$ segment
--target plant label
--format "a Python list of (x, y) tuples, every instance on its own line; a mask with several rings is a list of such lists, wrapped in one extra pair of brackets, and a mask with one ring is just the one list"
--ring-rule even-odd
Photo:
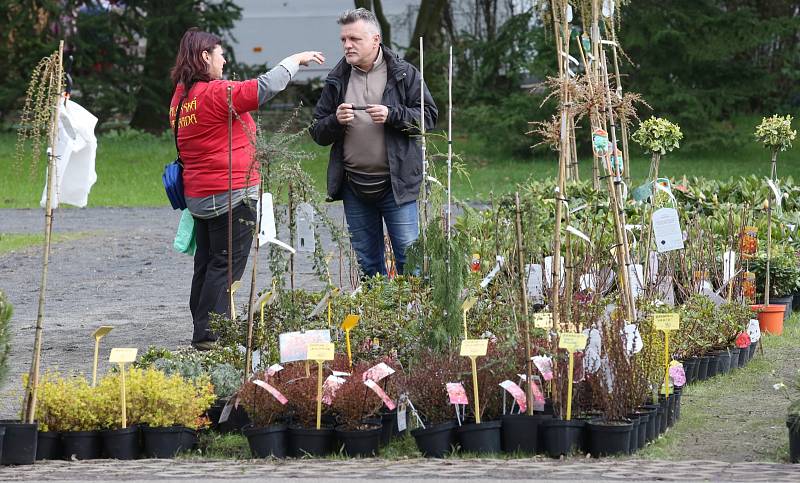
[(652, 188), (652, 181), (643, 184), (633, 189), (631, 194), (633, 199), (638, 203), (642, 203), (652, 196), (653, 189)]
[(663, 253), (684, 248), (683, 239), (683, 235), (681, 229), (677, 209), (666, 206), (655, 211), (652, 216), (652, 225), (657, 249), (659, 253)]
[(329, 300), (331, 296), (331, 292), (329, 289), (323, 296), (320, 300), (315, 306), (311, 313), (309, 314), (308, 319), (312, 319), (319, 316), (327, 306)]
[(517, 384), (510, 380), (506, 380), (498, 384), (502, 388), (512, 395), (518, 406), (521, 412), (526, 411), (527, 407), (527, 400), (525, 392), (520, 388)]
[(542, 303), (544, 299), (543, 286), (543, 274), (542, 265), (538, 264), (525, 264), (525, 270), (527, 274), (527, 281), (526, 286), (527, 290), (527, 294), (532, 303)]
[[(544, 258), (544, 277), (546, 285), (548, 288), (552, 287), (553, 258), (552, 255)], [(560, 258), (560, 280), (562, 281), (561, 285), (563, 288), (563, 282), (565, 278), (565, 273), (564, 258), (562, 255)]]
[(591, 239), (583, 232), (580, 230), (572, 226), (567, 225), (569, 226), (566, 227), (566, 231), (571, 234), (580, 238), (587, 242), (590, 245), (592, 245)]
[(588, 338), (584, 333), (571, 333), (561, 332), (559, 335), (559, 348), (568, 350), (571, 353), (584, 350), (586, 346)]
[(285, 369), (281, 365), (276, 363), (268, 367), (267, 372), (268, 377), (270, 377), (276, 374), (282, 370)]
[(751, 342), (757, 342), (760, 338), (761, 334), (760, 327), (759, 323), (757, 319), (750, 319), (747, 330), (748, 334), (750, 338)]
[(470, 296), (466, 298), (462, 304), (462, 311), (467, 312), (476, 304), (477, 300), (477, 298), (473, 296)]
[(279, 335), (280, 362), (284, 363), (296, 361), (306, 360), (307, 348), (310, 343), (317, 343), (322, 342), (331, 343), (330, 331), (326, 329), (320, 329), (318, 330), (311, 330), (303, 332), (300, 331), (283, 333)]
[(341, 325), (341, 328), (346, 331), (350, 330), (357, 326), (360, 320), (360, 315), (354, 314), (350, 314), (346, 316)]
[(306, 359), (317, 361), (316, 362), (333, 360), (335, 352), (333, 343), (321, 342), (323, 343), (308, 343)]
[(624, 328), (626, 352), (630, 355), (638, 353), (643, 349), (643, 341), (637, 324), (626, 324)]
[(277, 239), (277, 233), (275, 219), (274, 215), (273, 198), (271, 193), (265, 192), (262, 195), (261, 202), (258, 206), (257, 211), (257, 219), (260, 219), (258, 237), (258, 244), (261, 246), (267, 243), (272, 243), (294, 254), (296, 249)]
[(326, 379), (323, 385), (323, 391), (322, 400), (325, 404), (330, 406), (333, 402), (335, 394), (339, 387), (347, 381), (340, 377), (333, 375), (329, 375)]
[(649, 271), (650, 283), (654, 284), (657, 282), (658, 276), (659, 265), (658, 252), (649, 251)]
[(305, 202), (298, 204), (296, 211), (296, 217), (295, 219), (296, 233), (295, 247), (298, 252), (308, 252), (313, 253), (315, 249), (314, 222), (314, 207), (310, 204)]
[(552, 359), (547, 356), (532, 356), (532, 361), (536, 367), (540, 372), (542, 376), (545, 381), (549, 381), (553, 379), (552, 363)]
[(729, 250), (724, 253), (723, 260), (723, 283), (726, 283), (734, 277), (735, 273), (736, 259), (737, 259), (736, 252)]
[(628, 267), (629, 271), (629, 277), (630, 289), (634, 300), (638, 298), (643, 292), (643, 288), (642, 283), (644, 278), (643, 273), (643, 266), (640, 264), (635, 264)]
[(758, 242), (757, 236), (758, 228), (754, 226), (745, 226), (740, 237), (740, 249), (742, 258), (747, 259), (753, 258), (757, 252)]
[(497, 255), (496, 258), (496, 263), (495, 267), (491, 270), (481, 282), (480, 285), (481, 288), (486, 288), (500, 271), (504, 263), (504, 257)]
[(534, 328), (547, 330), (552, 328), (553, 324), (552, 313), (548, 312), (539, 312), (532, 315), (533, 318)]
[(593, 273), (589, 273), (580, 275), (580, 290), (585, 291), (590, 291), (594, 292), (596, 288), (596, 275)]
[(402, 405), (397, 412), (397, 431), (400, 433), (407, 429), (407, 410), (405, 405)]
[(130, 363), (135, 361), (137, 355), (138, 349), (136, 348), (112, 348), (109, 359), (109, 363)]
[(362, 382), (375, 393), (383, 402), (390, 411), (395, 409), (396, 405), (383, 390), (373, 379), (367, 379)]
[(255, 372), (260, 364), (260, 350), (254, 350), (251, 354), (251, 366), (252, 372)]
[(222, 423), (227, 422), (234, 407), (234, 398), (229, 398), (222, 410), (219, 418), (218, 423)]
[(254, 379), (253, 382), (256, 385), (264, 389), (268, 392), (279, 402), (283, 405), (287, 404), (288, 400), (280, 391), (266, 382), (258, 379)]
[(595, 373), (599, 370), (601, 361), (600, 356), (602, 347), (601, 340), (601, 336), (599, 330), (595, 328), (591, 328), (583, 330), (583, 334), (587, 335), (588, 340), (588, 344), (585, 350), (585, 356), (583, 361), (585, 370), (591, 373)]
[(450, 404), (457, 405), (468, 405), (468, 399), (464, 388), (461, 383), (447, 383), (446, 388), (448, 395)]
[(96, 341), (98, 341), (104, 337), (106, 335), (112, 330), (113, 330), (113, 326), (99, 326), (93, 333), (93, 337), (94, 337)]
[(461, 342), (460, 355), (470, 357), (481, 357), (486, 355), (488, 348), (488, 339), (466, 339)]
[(370, 380), (378, 382), (387, 377), (395, 373), (395, 370), (383, 362), (381, 362), (364, 372), (362, 376), (363, 380)]
[(679, 329), (679, 323), (680, 317), (678, 313), (657, 313), (653, 315), (653, 320), (654, 326), (657, 330), (666, 331), (674, 331)]

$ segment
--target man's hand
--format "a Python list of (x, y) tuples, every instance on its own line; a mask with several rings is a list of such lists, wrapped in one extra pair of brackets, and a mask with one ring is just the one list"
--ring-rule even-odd
[(387, 120), (389, 111), (387, 106), (382, 105), (378, 105), (368, 104), (365, 112), (371, 117), (374, 123), (379, 124), (384, 124)]
[(344, 103), (337, 106), (336, 116), (338, 123), (344, 125), (349, 124), (354, 118), (353, 105), (348, 103)]
[(300, 65), (304, 66), (308, 66), (312, 62), (319, 64), (324, 63), (325, 59), (323, 53), (316, 51), (307, 51), (305, 52), (301, 52), (293, 55), (294, 60)]

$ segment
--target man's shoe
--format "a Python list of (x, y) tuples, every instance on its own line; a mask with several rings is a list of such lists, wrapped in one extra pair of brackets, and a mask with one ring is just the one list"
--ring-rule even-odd
[(207, 351), (213, 349), (215, 345), (215, 341), (207, 340), (204, 341), (194, 342), (191, 343), (191, 346), (195, 349), (199, 351)]

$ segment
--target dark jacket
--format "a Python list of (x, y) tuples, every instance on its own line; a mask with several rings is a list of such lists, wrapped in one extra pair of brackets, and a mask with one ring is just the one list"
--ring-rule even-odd
[[(387, 68), (387, 83), (382, 98), (382, 104), (389, 108), (388, 117), (384, 127), (385, 142), (394, 197), (398, 204), (416, 200), (418, 196), (422, 177), (422, 151), (418, 141), (420, 109), (420, 81), (418, 69), (381, 44)], [(345, 126), (338, 123), (336, 116), (337, 107), (343, 103), (352, 68), (343, 57), (327, 76), (321, 96), (314, 110), (314, 121), (309, 131), (316, 143), (323, 146), (332, 145), (327, 174), (327, 185), (328, 201), (341, 199), (340, 192), (344, 178), (343, 149)], [(427, 130), (434, 128), (438, 115), (438, 111), (426, 86), (425, 91), (425, 125)]]

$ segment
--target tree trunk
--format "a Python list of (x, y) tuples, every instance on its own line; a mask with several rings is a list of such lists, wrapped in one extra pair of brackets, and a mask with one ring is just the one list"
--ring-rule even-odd
[(440, 30), (443, 14), (448, 1), (444, 0), (422, 0), (419, 9), (413, 33), (411, 37), (411, 44), (405, 55), (405, 60), (417, 66), (419, 59), (419, 52), (416, 43), (420, 37), (424, 37), (426, 46), (432, 48), (441, 45), (441, 40)]

